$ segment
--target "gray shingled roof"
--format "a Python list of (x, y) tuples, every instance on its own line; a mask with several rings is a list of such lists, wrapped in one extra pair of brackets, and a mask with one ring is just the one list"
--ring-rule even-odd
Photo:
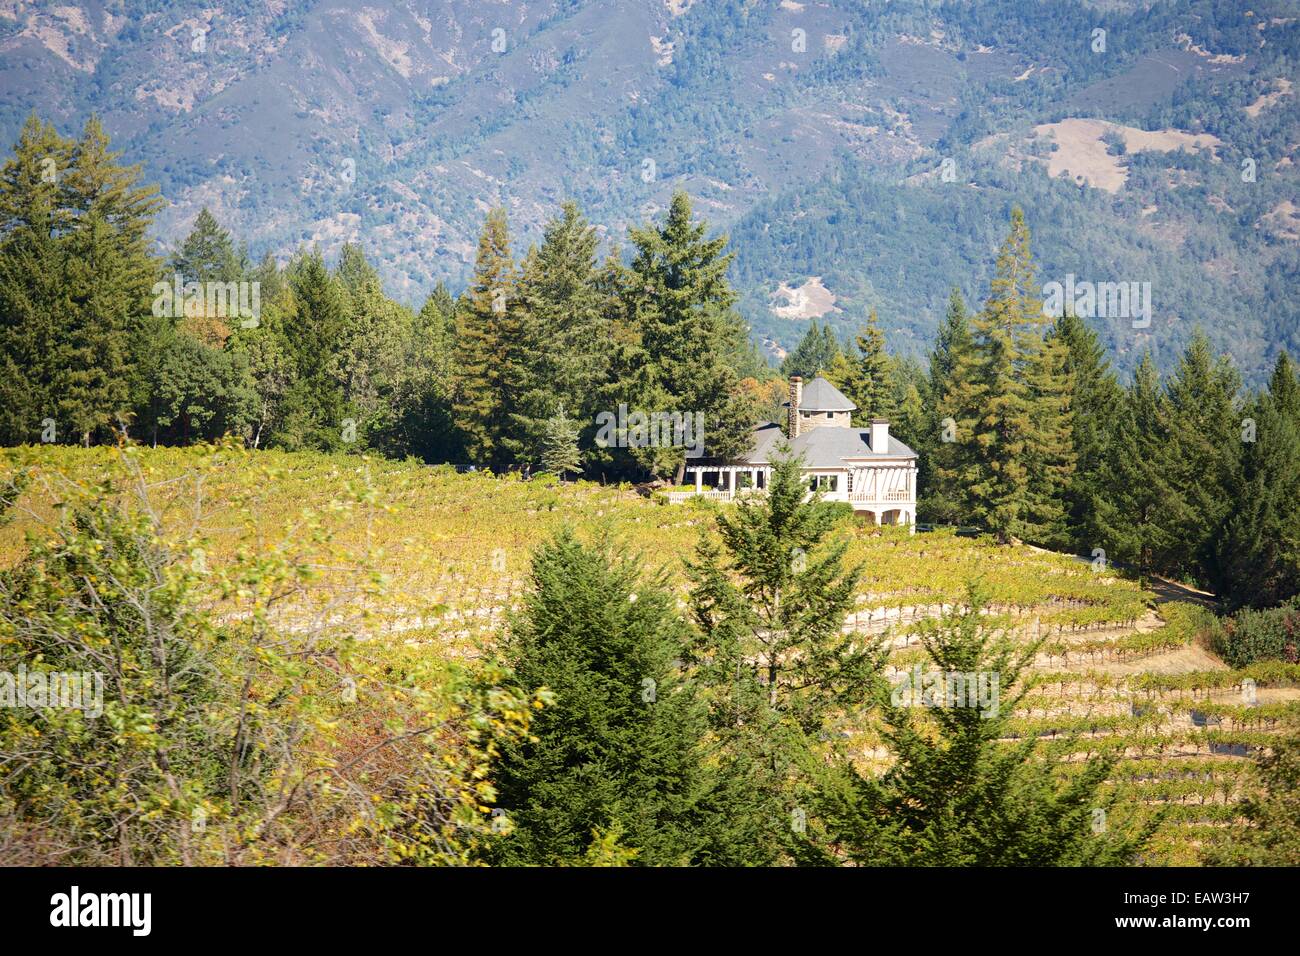
[[(857, 407), (833, 385), (823, 377), (819, 376), (803, 386), (799, 409), (812, 412), (841, 411), (854, 411)], [(788, 400), (782, 407), (789, 407)]]
[[(835, 468), (846, 467), (844, 458), (916, 458), (915, 452), (893, 436), (889, 436), (889, 448), (883, 452), (870, 448), (870, 429), (856, 429), (828, 426), (821, 426), (802, 433), (790, 443), (792, 453), (803, 456), (806, 468)], [(779, 445), (786, 440), (780, 426), (774, 423), (764, 423), (754, 428), (754, 448), (747, 457), (738, 460), (738, 464), (770, 464)]]

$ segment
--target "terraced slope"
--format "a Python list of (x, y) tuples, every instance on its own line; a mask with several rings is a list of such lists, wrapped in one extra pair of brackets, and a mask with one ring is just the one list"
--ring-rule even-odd
[[(850, 558), (866, 564), (861, 596), (845, 627), (887, 640), (895, 674), (922, 661), (915, 625), (962, 598), (968, 581), (978, 579), (989, 594), (991, 617), (1026, 641), (1040, 641), (1032, 669), (1034, 686), (1014, 715), (1012, 732), (1079, 755), (1113, 751), (1122, 757), (1110, 784), (1119, 794), (1116, 814), (1168, 814), (1150, 855), (1151, 863), (1194, 863), (1200, 844), (1228, 836), (1249, 755), (1284, 727), (1300, 724), (1300, 666), (1271, 663), (1233, 671), (1197, 642), (1208, 611), (1175, 589), (1143, 590), (1136, 583), (1074, 558), (940, 533), (908, 534), (847, 522), (841, 531), (850, 539)], [(229, 451), (208, 458), (198, 450), (158, 449), (131, 455), (182, 548), (201, 547), (214, 570), (239, 551), (281, 547), (311, 550), (303, 515), (321, 515), (335, 533), (330, 552), (358, 555), (383, 575), (381, 589), (364, 610), (365, 620), (352, 626), (364, 641), (397, 642), (441, 656), (470, 656), (491, 641), (527, 585), (528, 556), (539, 542), (566, 525), (589, 537), (608, 534), (681, 580), (681, 562), (711, 523), (716, 505), (664, 507), (625, 488), (522, 482), (357, 457)], [(24, 538), (53, 515), (52, 501), (66, 500), (72, 483), (86, 490), (112, 478), (120, 489), (128, 475), (113, 450), (54, 448), (0, 450), (0, 481), (20, 470), (31, 478), (12, 523), (0, 528), (0, 566), (21, 558)], [(837, 728), (862, 766), (880, 766), (887, 758), (869, 718)], [(303, 609), (286, 609), (282, 625), (291, 626)], [(322, 588), (332, 569), (321, 555)]]

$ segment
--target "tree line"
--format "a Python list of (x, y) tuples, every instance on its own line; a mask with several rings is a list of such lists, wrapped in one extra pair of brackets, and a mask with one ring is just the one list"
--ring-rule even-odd
[[(545, 227), (541, 241), (516, 258), (504, 209), (491, 210), (482, 229), (473, 280), (457, 298), (440, 283), (417, 312), (389, 298), (360, 245), (344, 244), (332, 269), (317, 249), (301, 249), (282, 267), (270, 254), (255, 265), (205, 208), (178, 250), (157, 256), (145, 237), (161, 201), (153, 189), (139, 185), (139, 168), (118, 165), (99, 124), (92, 120), (79, 141), (68, 141), (33, 116), (0, 175), (0, 360), (6, 369), (0, 437), (5, 444), (43, 441), (103, 442), (124, 428), (138, 442), (184, 444), (236, 433), (252, 446), (333, 451), (351, 448), (500, 470), (564, 461), (571, 470), (625, 477), (681, 471), (682, 448), (594, 446), (595, 416), (602, 409), (682, 410), (703, 414), (714, 451), (734, 455), (746, 440), (759, 379), (772, 377), (735, 310), (725, 238), (711, 238), (683, 192), (676, 195), (663, 222), (630, 230), (628, 260), (616, 248), (599, 260), (597, 231), (571, 202)], [(232, 294), (213, 299), (213, 285)]]
[[(709, 453), (727, 459), (743, 454), (756, 420), (780, 420), (784, 385), (749, 340), (728, 275), (732, 255), (679, 191), (662, 221), (629, 229), (627, 254), (615, 243), (601, 259), (597, 229), (569, 202), (517, 258), (504, 209), (487, 213), (470, 285), (457, 297), (440, 284), (417, 312), (389, 298), (360, 246), (345, 243), (332, 269), (317, 249), (301, 249), (283, 266), (268, 255), (255, 265), (206, 209), (179, 248), (162, 257), (146, 238), (161, 200), (132, 166), (121, 166), (96, 120), (74, 141), (32, 116), (0, 173), (0, 437), (4, 444), (113, 441), (119, 432), (145, 443), (184, 444), (237, 433), (251, 446), (332, 451), (352, 449), (502, 470), (527, 467), (616, 479), (681, 476), (686, 458), (680, 446), (639, 444), (625, 433), (597, 443), (597, 414), (619, 408), (701, 414)], [(1198, 333), (1164, 380), (1148, 354), (1127, 386), (1111, 370), (1095, 330), (1068, 311), (1053, 322), (1043, 314), (1025, 216), (1015, 208), (984, 306), (972, 313), (955, 290), (926, 367), (890, 354), (874, 313), (848, 344), (815, 323), (781, 367), (782, 374), (825, 375), (858, 405), (857, 424), (882, 415), (920, 455), (921, 520), (979, 526), (1004, 541), (1019, 539), (1206, 585), (1233, 607), (1274, 605), (1300, 592), (1300, 399), (1292, 361), (1282, 352), (1266, 389), (1244, 395), (1235, 367)], [(238, 306), (203, 293), (214, 286), (239, 289)]]
[(857, 404), (860, 422), (878, 415), (892, 419), (895, 432), (920, 454), (918, 518), (935, 523), (976, 525), (1003, 541), (1020, 540), (1198, 584), (1217, 593), (1228, 607), (1277, 605), (1300, 592), (1300, 382), (1291, 358), (1282, 350), (1264, 389), (1246, 393), (1230, 357), (1214, 354), (1206, 336), (1198, 329), (1170, 375), (1161, 376), (1149, 352), (1139, 361), (1132, 383), (1121, 384), (1095, 331), (1068, 309), (1057, 319), (1045, 317), (1025, 218), (1015, 208), (985, 304), (973, 314), (954, 289), (925, 371), (913, 360), (888, 356), (874, 313), (852, 343), (840, 343), (828, 326), (813, 326), (782, 366), (786, 374), (823, 374)]

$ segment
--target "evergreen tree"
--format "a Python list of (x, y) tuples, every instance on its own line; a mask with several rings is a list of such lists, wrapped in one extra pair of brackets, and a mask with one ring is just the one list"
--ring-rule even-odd
[(358, 437), (365, 445), (396, 456), (405, 453), (400, 421), (403, 378), (409, 371), (403, 366), (409, 354), (409, 341), (415, 321), (410, 311), (383, 295), (378, 275), (369, 265), (358, 247), (347, 246), (337, 274), (342, 290), (345, 311), (330, 369), (348, 416), (356, 420)]
[(786, 457), (774, 463), (768, 495), (744, 502), (715, 520), (722, 544), (703, 536), (688, 570), (693, 584), (691, 607), (700, 636), (690, 658), (709, 696), (713, 725), (724, 754), (724, 777), (753, 796), (755, 818), (766, 832), (765, 844), (792, 849), (791, 818), (816, 778), (811, 753), (830, 716), (852, 711), (869, 698), (883, 658), (876, 644), (842, 632), (862, 569), (843, 567), (846, 542), (827, 540), (836, 521), (834, 510), (815, 497), (808, 502), (799, 460)]
[(568, 418), (562, 405), (557, 413), (547, 420), (541, 458), (542, 467), (545, 471), (559, 476), (562, 480), (567, 473), (579, 473), (582, 469), (582, 456), (578, 445), (580, 430), (577, 424)]
[[(739, 378), (731, 362), (743, 352), (744, 325), (733, 307), (737, 297), (726, 277), (733, 255), (725, 253), (727, 237), (706, 238), (708, 224), (693, 221), (689, 197), (682, 191), (675, 193), (663, 226), (648, 225), (629, 231), (636, 251), (628, 272), (624, 293), (637, 301), (634, 310), (642, 322), (641, 347), (652, 363), (649, 392), (672, 396), (668, 410), (702, 415), (709, 454), (723, 458), (734, 458), (750, 446), (752, 421), (745, 420), (749, 410), (739, 388)], [(681, 481), (685, 466), (684, 449), (675, 449), (676, 482)]]
[(1230, 611), (1243, 606), (1266, 607), (1280, 604), (1300, 592), (1300, 415), (1296, 414), (1298, 392), (1288, 356), (1281, 352), (1271, 378), (1269, 391), (1257, 397), (1244, 410), (1240, 446), (1227, 482), (1226, 493), (1230, 506), (1221, 525), (1211, 537), (1210, 581), (1217, 594)]
[[(53, 345), (60, 340), (57, 325), (68, 314), (67, 290), (62, 276), (65, 253), (62, 238), (69, 227), (69, 213), (60, 195), (59, 176), (71, 163), (73, 143), (60, 137), (52, 126), (32, 116), (24, 124), (13, 155), (0, 170), (0, 443), (11, 445), (40, 441), (44, 421), (57, 413), (53, 385), (57, 372)], [(56, 423), (56, 438), (66, 440), (70, 433), (69, 422)]]
[(239, 281), (244, 275), (246, 264), (241, 261), (228, 232), (223, 228), (205, 206), (197, 216), (193, 227), (181, 247), (172, 257), (169, 263), (170, 270), (181, 274), (183, 282), (197, 281), (203, 283), (210, 281), (225, 282)]
[(439, 282), (415, 318), (408, 343), (398, 402), (398, 416), (404, 450), (428, 461), (462, 460), (459, 433), (454, 427), (451, 408), (452, 364), (455, 351), (455, 324), (456, 304), (443, 283)]
[(107, 432), (111, 426), (129, 416), (133, 334), (147, 310), (158, 265), (149, 250), (146, 232), (160, 203), (156, 187), (139, 187), (140, 166), (120, 166), (98, 119), (90, 119), (73, 150), (72, 163), (63, 184), (67, 203), (77, 223), (65, 237), (67, 256), (62, 277), (68, 291), (69, 311), (59, 327), (60, 337), (54, 351), (57, 372), (52, 389), (58, 397), (58, 420), (67, 421), (87, 445), (96, 431)]
[(596, 262), (598, 236), (575, 202), (565, 202), (560, 215), (545, 224), (541, 246), (526, 261), (520, 284), (520, 296), (533, 325), (533, 415), (547, 417), (562, 403), (580, 423), (594, 420), (597, 385), (606, 378), (608, 361), (608, 325)]
[(1228, 511), (1227, 484), (1232, 466), (1240, 447), (1240, 415), (1235, 402), (1240, 380), (1227, 358), (1214, 359), (1208, 339), (1198, 328), (1167, 384), (1168, 436), (1170, 447), (1165, 475), (1175, 494), (1189, 506), (1179, 513), (1167, 512), (1166, 532), (1173, 546), (1164, 559), (1163, 570), (1175, 576), (1196, 576), (1204, 580), (1215, 529), (1221, 525)]
[(518, 410), (520, 397), (527, 385), (528, 344), (524, 335), (524, 311), (517, 295), (516, 267), (511, 252), (505, 208), (497, 208), (488, 213), (479, 242), (474, 279), (457, 312), (454, 368), (453, 407), (457, 427), (464, 435), (466, 451), (472, 461), (500, 471), (513, 462), (520, 447), (512, 416)]
[(917, 482), (921, 496), (918, 502), (918, 516), (941, 523), (959, 523), (966, 515), (966, 490), (962, 482), (961, 446), (957, 443), (956, 420), (951, 417), (966, 386), (964, 380), (953, 381), (959, 367), (964, 376), (974, 369), (974, 344), (966, 309), (959, 290), (954, 287), (950, 296), (948, 309), (930, 356), (928, 400), (925, 404), (928, 415), (925, 439), (913, 447), (919, 454)]
[(294, 310), (284, 317), (284, 341), (288, 349), (293, 371), (282, 402), (282, 420), (274, 443), (292, 450), (304, 448), (331, 450), (341, 448), (348, 433), (344, 420), (350, 417), (336, 376), (338, 356), (347, 319), (345, 298), (337, 279), (330, 274), (319, 251), (299, 253), (290, 266), (289, 275)]
[(934, 471), (940, 495), (954, 500), (965, 515), (994, 533), (1000, 542), (1023, 538), (1051, 543), (1062, 535), (1064, 526), (1064, 491), (1074, 467), (1068, 397), (1071, 387), (1062, 344), (1044, 336), (1042, 306), (1034, 291), (1034, 268), (1024, 216), (1018, 207), (1012, 210), (1010, 231), (999, 252), (989, 299), (974, 323), (971, 349), (959, 355), (947, 377), (945, 393), (938, 407), (940, 422), (954, 438), (936, 459)]
[(1170, 481), (1172, 446), (1168, 436), (1167, 402), (1149, 352), (1139, 362), (1105, 452), (1089, 506), (1096, 545), (1105, 551), (1108, 559), (1134, 564), (1143, 574), (1165, 567), (1179, 544), (1168, 529), (1188, 521), (1193, 510)]
[(870, 312), (866, 326), (858, 333), (855, 342), (856, 351), (850, 358), (852, 374), (846, 396), (858, 406), (853, 418), (856, 425), (863, 427), (868, 426), (873, 418), (881, 417), (893, 420), (896, 416), (894, 404), (894, 386), (892, 376), (892, 361), (886, 352), (884, 334), (879, 328), (875, 309)]
[(1110, 368), (1098, 336), (1084, 321), (1068, 310), (1057, 322), (1052, 335), (1064, 343), (1068, 352), (1066, 366), (1073, 383), (1071, 399), (1075, 469), (1064, 495), (1067, 507), (1068, 536), (1074, 548), (1089, 551), (1096, 541), (1092, 507), (1096, 488), (1102, 479), (1104, 456), (1123, 404), (1123, 391)]
[(781, 372), (784, 377), (800, 376), (806, 381), (818, 376), (836, 372), (837, 357), (842, 357), (842, 351), (829, 326), (819, 326), (817, 320), (812, 318), (807, 331), (794, 350), (787, 354), (781, 364)]
[(5, 231), (0, 242), (0, 367), (6, 370), (3, 393), (10, 401), (0, 419), (8, 441), (33, 441), (41, 434), (43, 420), (54, 419), (58, 436), (88, 443), (131, 415), (132, 346), (147, 310), (157, 264), (150, 254), (145, 234), (159, 205), (156, 188), (138, 186), (140, 167), (121, 167), (98, 120), (91, 118), (76, 143), (61, 139), (54, 130), (33, 117), (25, 124), (14, 154), (0, 175), (0, 215)]
[(951, 292), (947, 311), (938, 333), (935, 346), (929, 360), (931, 401), (936, 405), (948, 391), (948, 381), (961, 357), (969, 353), (973, 344), (969, 318), (959, 289), (954, 287)]
[(707, 713), (678, 670), (688, 630), (676, 613), (663, 575), (645, 580), (637, 560), (612, 558), (608, 544), (588, 548), (565, 532), (534, 553), (531, 591), (521, 615), (513, 621), (504, 649), (523, 685), (549, 689), (555, 701), (533, 716), (529, 741), (506, 744), (493, 776), (498, 804), (513, 828), (487, 849), (492, 862), (508, 865), (549, 865), (580, 862), (603, 833), (620, 832), (619, 843), (637, 852), (630, 862), (646, 865), (679, 865), (716, 859), (706, 806), (711, 784), (702, 760)]
[(1067, 496), (1077, 465), (1073, 431), (1075, 414), (1073, 403), (1074, 379), (1067, 344), (1060, 338), (1034, 328), (1025, 332), (1023, 347), (1026, 357), (1024, 374), (1030, 400), (1032, 432), (1027, 447), (1029, 478), (1028, 497), (1021, 525), (1021, 536), (1046, 546), (1063, 550), (1071, 542)]
[[(915, 666), (882, 703), (885, 741), (895, 760), (882, 777), (862, 776), (845, 761), (839, 781), (826, 789), (821, 799), (825, 839), (859, 865), (1020, 866), (1130, 864), (1156, 828), (1154, 822), (1136, 830), (1121, 830), (1109, 816), (1115, 800), (1099, 793), (1115, 762), (1113, 757), (1094, 758), (1063, 776), (1069, 755), (1062, 747), (1039, 754), (1036, 737), (1012, 745), (1001, 742), (1011, 735), (1008, 725), (1026, 690), (1017, 686), (1038, 647), (1034, 643), (1017, 649), (1013, 633), (993, 629), (981, 613), (984, 597), (972, 588), (965, 605), (922, 625), (921, 642), (932, 667)], [(1103, 834), (1093, 833), (1097, 820), (1105, 821)]]

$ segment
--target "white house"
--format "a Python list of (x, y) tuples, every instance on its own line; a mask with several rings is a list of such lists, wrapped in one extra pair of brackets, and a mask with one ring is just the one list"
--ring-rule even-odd
[(768, 422), (755, 426), (753, 447), (743, 458), (731, 461), (688, 456), (686, 474), (695, 491), (669, 492), (669, 501), (678, 502), (697, 495), (727, 501), (747, 493), (762, 493), (769, 485), (772, 460), (782, 442), (788, 441), (792, 453), (803, 458), (803, 472), (813, 487), (822, 488), (824, 500), (849, 502), (856, 511), (872, 513), (877, 524), (915, 524), (917, 453), (889, 434), (889, 421), (874, 418), (869, 429), (852, 428), (851, 416), (857, 407), (826, 379), (818, 376), (805, 387), (799, 376), (790, 379), (787, 428)]

